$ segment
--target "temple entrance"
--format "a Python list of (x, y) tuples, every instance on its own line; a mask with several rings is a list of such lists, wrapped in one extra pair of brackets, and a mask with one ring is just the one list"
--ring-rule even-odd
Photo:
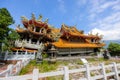
[(98, 52), (99, 50), (100, 49), (96, 48), (95, 47), (94, 52)]

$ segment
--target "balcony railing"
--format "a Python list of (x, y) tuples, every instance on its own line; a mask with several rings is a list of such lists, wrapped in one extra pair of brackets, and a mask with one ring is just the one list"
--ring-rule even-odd
[(23, 41), (17, 40), (15, 42), (15, 47), (21, 47), (33, 49), (37, 49), (42, 48), (40, 47), (44, 45), (41, 43), (32, 43), (26, 40), (21, 40)]

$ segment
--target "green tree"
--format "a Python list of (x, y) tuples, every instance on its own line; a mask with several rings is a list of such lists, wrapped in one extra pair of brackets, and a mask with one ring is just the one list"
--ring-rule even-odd
[(10, 29), (8, 36), (5, 38), (4, 43), (5, 45), (3, 47), (3, 51), (10, 50), (10, 47), (11, 49), (14, 45), (15, 40), (19, 39), (20, 37), (20, 36), (14, 29)]
[(120, 55), (119, 52), (120, 54), (120, 44), (116, 43), (110, 43), (108, 46), (108, 50), (109, 50), (111, 55), (116, 56), (116, 55)]
[(14, 21), (9, 12), (6, 8), (0, 8), (0, 50), (1, 52), (2, 43), (4, 43), (9, 34), (10, 28), (8, 26), (14, 23)]

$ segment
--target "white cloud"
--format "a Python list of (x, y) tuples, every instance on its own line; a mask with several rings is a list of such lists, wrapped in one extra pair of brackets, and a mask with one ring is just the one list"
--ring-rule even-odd
[(104, 30), (96, 28), (95, 28), (92, 30), (93, 34), (100, 33), (98, 34), (103, 35), (103, 40), (119, 40), (120, 38), (120, 34), (118, 30), (111, 30), (113, 29), (109, 30)]
[(80, 6), (85, 5), (87, 2), (87, 0), (77, 0), (77, 5)]
[[(107, 1), (107, 2), (101, 3), (101, 2), (98, 2), (98, 5), (97, 5), (92, 8), (94, 9), (93, 11), (95, 10), (95, 12), (100, 13), (106, 10), (107, 8), (117, 5), (119, 3), (119, 0), (116, 0), (116, 1)], [(94, 8), (95, 8), (95, 9)]]
[(89, 18), (90, 20), (94, 20), (97, 16), (98, 15), (99, 15), (109, 8), (112, 8), (114, 10), (120, 10), (120, 5), (119, 7), (120, 3), (120, 0), (107, 1), (103, 0), (92, 0), (90, 2), (90, 6), (89, 7), (91, 8), (88, 9), (89, 15), (88, 19)]
[(58, 0), (59, 5), (59, 9), (62, 13), (66, 13), (67, 9), (66, 11), (65, 5), (65, 2), (62, 0)]
[(88, 18), (90, 20), (94, 20), (96, 16), (96, 13), (93, 13), (89, 15)]
[(116, 5), (118, 2), (119, 1), (115, 1), (113, 2), (112, 0), (111, 2), (107, 2), (103, 4), (99, 7), (98, 12), (102, 12), (109, 7)]
[(120, 12), (116, 12), (118, 13), (112, 13), (114, 14), (107, 16), (109, 17), (106, 17), (101, 20), (99, 20), (92, 24), (91, 25), (95, 27), (93, 28), (92, 31), (94, 34), (98, 32), (99, 33), (105, 36), (102, 38), (105, 40), (116, 40), (120, 39)]
[(112, 9), (117, 11), (120, 10), (120, 5), (116, 5), (112, 7)]
[[(94, 22), (89, 25), (93, 27), (93, 28), (90, 32), (92, 31), (95, 35), (98, 31), (98, 33), (104, 35), (103, 39), (106, 40), (117, 40), (119, 39), (120, 41), (120, 0), (113, 0), (109, 1), (101, 0), (92, 0), (90, 3), (90, 8), (88, 9), (89, 11), (89, 15), (88, 17), (91, 22)], [(104, 15), (105, 13), (104, 13), (106, 10), (107, 14), (107, 15)], [(102, 15), (103, 13), (104, 16), (101, 17), (100, 15)], [(108, 12), (107, 12), (108, 10), (112, 10)]]

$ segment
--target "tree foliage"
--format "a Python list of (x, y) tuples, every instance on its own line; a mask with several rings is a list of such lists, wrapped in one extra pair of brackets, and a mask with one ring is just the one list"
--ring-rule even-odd
[(0, 8), (0, 25), (2, 28), (6, 28), (10, 25), (14, 23), (14, 21), (9, 12), (6, 8), (2, 8), (1, 10)]
[(10, 14), (6, 8), (1, 8), (0, 11), (0, 42), (4, 42), (3, 41), (8, 35), (10, 30), (8, 26), (14, 23), (14, 21)]
[(5, 8), (0, 8), (0, 51), (1, 49), (2, 43), (4, 43), (4, 47), (9, 48), (10, 47), (12, 42), (16, 39), (20, 37), (19, 36), (13, 29), (9, 28), (10, 25), (14, 23), (14, 21), (8, 10)]
[(120, 44), (116, 43), (110, 43), (108, 47), (109, 52), (110, 50), (111, 55), (120, 55)]
[(11, 48), (15, 45), (13, 45), (15, 41), (16, 40), (20, 38), (20, 36), (14, 29), (10, 29), (8, 36), (3, 40), (5, 41), (3, 41), (5, 45), (3, 47), (3, 51), (10, 50), (10, 48)]

